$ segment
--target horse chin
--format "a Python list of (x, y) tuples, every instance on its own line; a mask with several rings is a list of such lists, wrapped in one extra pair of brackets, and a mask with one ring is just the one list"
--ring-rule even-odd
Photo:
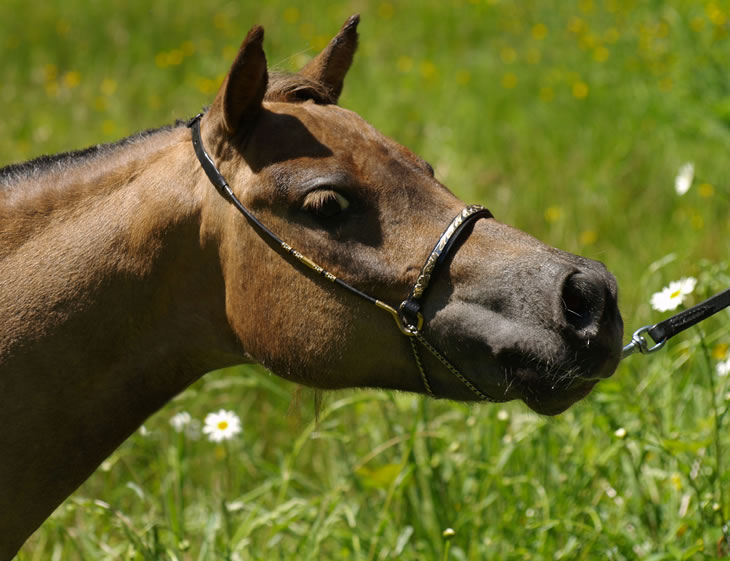
[(586, 397), (599, 381), (595, 379), (573, 378), (568, 381), (553, 385), (546, 384), (532, 385), (524, 391), (520, 399), (532, 410), (542, 415), (554, 416), (563, 412), (575, 403)]
[(556, 361), (561, 367), (545, 368), (536, 368), (530, 366), (540, 362), (534, 359), (512, 358), (500, 361), (504, 375), (510, 386), (509, 395), (522, 400), (526, 405), (539, 414), (552, 416), (563, 412), (576, 402), (586, 397), (600, 380), (609, 377), (617, 367), (620, 357), (618, 349), (607, 350), (604, 352), (576, 358), (572, 360)]

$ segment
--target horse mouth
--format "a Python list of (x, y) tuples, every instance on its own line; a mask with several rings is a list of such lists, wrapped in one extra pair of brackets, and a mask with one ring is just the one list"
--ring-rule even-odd
[(561, 385), (557, 384), (552, 386), (544, 385), (540, 388), (531, 387), (525, 392), (521, 398), (524, 403), (534, 411), (540, 414), (550, 416), (558, 415), (566, 410), (575, 403), (588, 396), (599, 380), (594, 379), (574, 378), (570, 384)]
[(578, 357), (568, 361), (556, 361), (550, 364), (527, 358), (523, 354), (510, 353), (499, 360), (507, 385), (504, 394), (510, 398), (521, 399), (526, 405), (539, 414), (552, 416), (562, 413), (575, 403), (588, 395), (600, 380), (609, 377), (617, 367), (621, 355), (612, 351), (599, 354), (599, 360), (593, 352), (590, 357)]

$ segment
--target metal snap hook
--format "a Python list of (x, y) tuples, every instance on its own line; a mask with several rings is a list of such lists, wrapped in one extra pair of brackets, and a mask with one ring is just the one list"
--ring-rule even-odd
[(650, 347), (646, 339), (642, 336), (649, 332), (655, 325), (648, 325), (642, 327), (635, 331), (630, 342), (623, 348), (622, 355), (622, 360), (631, 355), (638, 352), (642, 354), (648, 354), (660, 350), (666, 343), (668, 338), (665, 338)]

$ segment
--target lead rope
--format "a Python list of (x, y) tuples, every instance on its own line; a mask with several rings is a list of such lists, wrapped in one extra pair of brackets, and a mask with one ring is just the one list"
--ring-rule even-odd
[(409, 338), (415, 361), (425, 388), (429, 396), (437, 398), (432, 389), (415, 341), (423, 345), (444, 367), (481, 400), (493, 402), (507, 401), (490, 397), (479, 390), (426, 339), (421, 332), (423, 317), (420, 311), (420, 301), (428, 287), (430, 279), (438, 265), (444, 261), (449, 251), (468, 224), (479, 218), (493, 216), (487, 209), (478, 205), (467, 206), (449, 225), (435, 246), (421, 272), (414, 288), (398, 310), (384, 302), (365, 293), (340, 279), (282, 240), (252, 214), (236, 196), (204, 147), (200, 130), (201, 113), (189, 121), (188, 126), (191, 130), (193, 147), (197, 158), (210, 181), (223, 197), (248, 219), (258, 233), (270, 239), (284, 252), (329, 281), (342, 287), (389, 313), (394, 319), (400, 331)]
[[(730, 305), (730, 288), (729, 288), (692, 307), (687, 309), (656, 324), (644, 326), (635, 331), (630, 342), (623, 348), (621, 361), (634, 353), (649, 354), (662, 348), (670, 338), (721, 311)], [(650, 347), (643, 335), (648, 334), (655, 344)]]

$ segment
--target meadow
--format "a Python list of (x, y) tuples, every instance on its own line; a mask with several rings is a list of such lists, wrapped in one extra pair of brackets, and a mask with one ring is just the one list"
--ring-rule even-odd
[[(670, 315), (651, 309), (650, 297), (674, 280), (694, 276), (698, 283), (683, 305), (691, 305), (730, 285), (730, 4), (726, 1), (567, 0), (428, 0), (417, 2), (295, 0), (176, 2), (168, 0), (54, 0), (33, 3), (5, 0), (0, 8), (0, 102), (3, 106), (0, 165), (107, 141), (195, 115), (213, 96), (247, 30), (257, 22), (266, 28), (265, 50), (271, 67), (295, 71), (321, 49), (351, 13), (361, 13), (360, 46), (340, 102), (433, 164), (437, 177), (466, 201), (485, 204), (499, 218), (563, 249), (603, 261), (618, 278), (626, 334)], [(354, 390), (326, 394), (316, 419), (313, 394), (252, 365), (208, 374), (150, 419), (38, 530), (17, 556), (17, 561), (164, 561), (385, 560), (690, 560), (730, 558), (730, 380), (723, 366), (730, 358), (730, 315), (727, 311), (674, 339), (657, 355), (630, 357), (585, 400), (554, 419), (538, 416), (519, 403), (480, 406), (438, 401), (394, 392)], [(241, 416), (242, 434), (218, 444), (200, 434), (200, 420), (221, 408)], [(694, 166), (688, 191), (679, 195), (674, 180), (687, 162)], [(179, 433), (169, 421), (183, 411), (193, 420)]]

